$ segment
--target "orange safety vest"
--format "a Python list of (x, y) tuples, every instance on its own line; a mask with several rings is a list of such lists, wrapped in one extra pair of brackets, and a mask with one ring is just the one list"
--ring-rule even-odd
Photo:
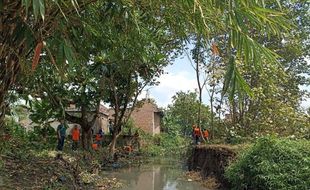
[(132, 152), (132, 146), (128, 145), (130, 146), (125, 146), (124, 148), (126, 152)]
[(200, 136), (200, 128), (196, 127), (194, 130), (194, 134), (197, 136)]
[(102, 138), (100, 134), (96, 134), (96, 139), (95, 137), (96, 141), (101, 141), (102, 139)]
[(98, 150), (98, 144), (94, 143), (93, 142), (92, 147), (94, 150)]
[(208, 138), (209, 134), (208, 130), (205, 130), (204, 133), (204, 137), (207, 138)]
[(72, 140), (74, 141), (78, 141), (80, 137), (80, 133), (79, 129), (73, 129), (72, 132)]

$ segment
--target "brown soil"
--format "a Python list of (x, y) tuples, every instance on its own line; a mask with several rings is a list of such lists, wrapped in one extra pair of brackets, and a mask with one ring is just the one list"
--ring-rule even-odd
[(56, 151), (51, 151), (49, 156), (19, 156), (11, 154), (9, 155), (3, 155), (0, 157), (3, 163), (3, 167), (0, 168), (0, 190), (17, 189), (17, 190), (26, 189), (74, 189), (95, 189), (106, 190), (122, 185), (115, 179), (110, 179), (98, 175), (98, 171), (95, 170), (100, 168), (94, 164), (90, 164), (87, 166), (88, 170), (82, 169), (79, 164), (85, 157), (80, 156), (73, 157), (69, 155), (61, 155), (59, 158)]
[(235, 158), (236, 154), (237, 147), (232, 147), (228, 145), (209, 145), (205, 146), (201, 145), (202, 146), (195, 146), (190, 157), (188, 161), (189, 170), (192, 171), (199, 171), (202, 176), (206, 179), (215, 178), (218, 183), (220, 183), (219, 188), (222, 189), (229, 187), (229, 183), (228, 182), (224, 176), (225, 167), (228, 166), (229, 162), (233, 160)]
[(63, 159), (41, 158), (31, 157), (25, 158), (13, 156), (14, 155), (9, 156), (1, 156), (4, 162), (4, 166), (0, 171), (3, 178), (2, 184), (0, 184), (0, 189), (43, 189), (48, 187), (56, 189), (60, 187), (67, 189), (79, 189), (81, 186), (80, 180), (76, 171), (72, 165), (71, 165)]

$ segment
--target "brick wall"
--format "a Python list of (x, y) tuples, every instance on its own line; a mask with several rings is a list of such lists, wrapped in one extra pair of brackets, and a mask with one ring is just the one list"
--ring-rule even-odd
[[(153, 134), (157, 134), (160, 133), (160, 116), (157, 114), (156, 113), (157, 109), (155, 105), (146, 101), (140, 108), (136, 108), (132, 113), (131, 117), (133, 120), (135, 125), (140, 128), (146, 132)], [(153, 128), (154, 125), (154, 130)]]

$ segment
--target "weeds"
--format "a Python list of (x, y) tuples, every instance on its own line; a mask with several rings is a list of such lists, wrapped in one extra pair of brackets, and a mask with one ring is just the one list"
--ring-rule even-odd
[(236, 161), (230, 165), (226, 171), (226, 176), (233, 186), (233, 189), (264, 189), (269, 190), (276, 189), (307, 190), (310, 186), (310, 142), (305, 140), (299, 140), (279, 139), (268, 137), (261, 138), (249, 148), (242, 152)]

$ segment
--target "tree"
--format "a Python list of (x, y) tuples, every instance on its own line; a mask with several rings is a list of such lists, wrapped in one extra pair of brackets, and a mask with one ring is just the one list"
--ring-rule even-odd
[[(305, 59), (310, 49), (306, 46), (309, 36), (309, 30), (308, 26), (309, 22), (309, 17), (307, 11), (309, 7), (309, 3), (305, 1), (291, 2), (281, 0), (282, 8), (288, 12), (288, 16), (290, 20), (295, 21), (298, 28), (294, 28), (290, 31), (291, 35), (287, 35), (280, 39), (261, 35), (259, 31), (252, 31), (254, 38), (259, 42), (280, 55), (278, 59), (279, 64), (270, 63), (270, 59), (263, 60), (265, 67), (259, 67), (246, 64), (244, 59), (237, 59), (239, 73), (249, 85), (253, 92), (254, 97), (250, 97), (244, 94), (237, 96), (233, 94), (230, 98), (231, 124), (241, 129), (243, 135), (254, 135), (258, 133), (266, 133), (275, 132), (285, 136), (303, 128), (307, 128), (307, 120), (299, 110), (299, 105), (304, 93), (299, 89), (299, 85), (307, 85), (308, 81), (307, 77), (310, 71)], [(270, 2), (265, 6), (270, 7), (275, 6), (275, 3)]]
[[(177, 4), (169, 1), (150, 1), (140, 2), (139, 10), (134, 11), (132, 15), (134, 19), (144, 19), (142, 12), (156, 15), (153, 21), (161, 23), (165, 28), (160, 32), (174, 34), (181, 40), (188, 40), (193, 33), (197, 33), (204, 38), (208, 39), (213, 30), (217, 29), (224, 32), (229, 35), (229, 46), (231, 50), (237, 50), (239, 56), (244, 55), (247, 61), (255, 60), (259, 65), (259, 60), (254, 58), (261, 54), (274, 61), (275, 55), (259, 44), (254, 41), (250, 34), (249, 30), (263, 30), (262, 33), (280, 35), (283, 30), (289, 29), (289, 23), (283, 16), (281, 12), (265, 8), (265, 0), (245, 2), (241, 0), (227, 1), (183, 1)], [(47, 39), (54, 39), (54, 42), (58, 42), (56, 46), (66, 47), (67, 51), (71, 45), (71, 41), (67, 34), (71, 24), (80, 27), (87, 26), (87, 23), (79, 24), (76, 14), (76, 10), (77, 6), (82, 14), (88, 11), (83, 11), (85, 6), (93, 1), (91, 0), (79, 5), (74, 1), (68, 7), (65, 1), (56, 1), (46, 2), (42, 0), (38, 1), (25, 0), (14, 3), (7, 1), (3, 2), (4, 17), (0, 17), (4, 27), (1, 28), (1, 36), (5, 36), (10, 42), (2, 39), (1, 44), (5, 44), (6, 49), (1, 53), (1, 70), (6, 70), (1, 76), (1, 95), (0, 99), (1, 111), (1, 116), (4, 117), (4, 98), (8, 90), (12, 88), (19, 73), (22, 61), (26, 62), (35, 47), (34, 59), (33, 63), (34, 67), (38, 64), (40, 53), (45, 41), (49, 44)], [(236, 84), (230, 82), (237, 72), (233, 72), (229, 69), (226, 79), (227, 86)], [(25, 32), (20, 35), (19, 30), (26, 31), (29, 25), (33, 35), (38, 33), (38, 37), (26, 37), (30, 32)], [(124, 8), (135, 7), (137, 3), (134, 1), (123, 2)], [(243, 89), (247, 90), (241, 78), (239, 76), (237, 81)], [(108, 7), (115, 8), (115, 1), (107, 1)], [(229, 65), (234, 68), (234, 59), (230, 59)], [(70, 53), (66, 53), (65, 58), (70, 62)], [(54, 52), (47, 51), (53, 61)], [(33, 19), (38, 17), (39, 13), (44, 22), (40, 19)], [(16, 20), (9, 22), (12, 15)], [(129, 15), (123, 14), (119, 14), (126, 18)], [(57, 25), (57, 21), (62, 21), (61, 24)], [(108, 9), (113, 12), (118, 9)], [(31, 41), (30, 46), (25, 43)], [(29, 9), (31, 4), (34, 9)], [(58, 11), (54, 12), (56, 6)], [(17, 36), (19, 40), (14, 41)], [(247, 24), (243, 25), (244, 20)], [(17, 23), (24, 23), (20, 25)]]
[(192, 124), (196, 124), (198, 112), (197, 111), (199, 106), (201, 106), (201, 128), (205, 128), (209, 126), (210, 112), (210, 108), (200, 103), (195, 92), (177, 92), (175, 96), (173, 96), (173, 103), (167, 107), (169, 108), (165, 112), (164, 122), (165, 130), (169, 133), (178, 133), (187, 136), (192, 134)]
[[(114, 111), (114, 123), (113, 136), (110, 148), (111, 155), (114, 155), (116, 142), (118, 137), (122, 133), (122, 128), (127, 122), (137, 102), (137, 97), (146, 86), (150, 86), (156, 84), (156, 78), (161, 75), (163, 71), (163, 67), (169, 63), (175, 50), (182, 46), (179, 40), (174, 33), (169, 33), (167, 27), (157, 15), (159, 13), (145, 9), (145, 5), (137, 3), (134, 7), (125, 6), (123, 3), (115, 3), (109, 8), (116, 11), (110, 21), (109, 25), (114, 27), (110, 27), (108, 32), (111, 36), (107, 43), (109, 48), (98, 48), (96, 54), (95, 63), (102, 80), (105, 81), (105, 93), (102, 97), (103, 101), (110, 104)], [(103, 15), (97, 19), (102, 20), (105, 15)], [(100, 30), (104, 30), (104, 28), (97, 28)]]
[[(128, 108), (133, 109), (136, 103), (138, 94), (142, 91), (145, 86), (155, 84), (155, 80), (162, 72), (162, 68), (169, 63), (174, 50), (182, 45), (172, 34), (163, 32), (164, 28), (161, 24), (152, 14), (148, 15), (144, 11), (139, 12), (139, 7), (132, 7), (126, 6), (121, 2), (112, 4), (104, 2), (97, 2), (99, 3), (86, 8), (87, 12), (81, 14), (83, 23), (87, 23), (86, 27), (81, 29), (73, 29), (66, 35), (72, 35), (71, 39), (78, 38), (71, 43), (71, 47), (76, 47), (75, 55), (69, 63), (64, 63), (60, 65), (54, 65), (46, 63), (46, 56), (41, 56), (45, 63), (38, 67), (34, 75), (29, 75), (29, 80), (23, 86), (28, 86), (28, 90), (26, 94), (35, 94), (46, 101), (50, 99), (49, 107), (59, 112), (64, 111), (63, 117), (72, 122), (79, 123), (82, 127), (82, 140), (84, 149), (90, 147), (90, 129), (95, 120), (96, 113), (91, 120), (86, 116), (98, 109), (100, 100), (110, 104), (115, 113), (114, 120), (114, 128), (113, 139), (111, 145), (111, 153), (114, 154), (116, 141), (121, 131), (121, 127), (126, 124), (130, 115)], [(70, 102), (74, 102), (81, 111), (81, 115), (77, 116), (70, 115), (63, 110)], [(140, 21), (137, 17), (137, 13), (145, 16)], [(76, 49), (82, 46), (86, 47), (82, 50)], [(103, 10), (99, 15), (98, 10)], [(70, 50), (63, 48), (65, 52)], [(49, 73), (42, 77), (44, 73)]]
[[(0, 30), (1, 37), (0, 68), (0, 127), (3, 127), (3, 121), (6, 111), (5, 111), (9, 104), (7, 95), (8, 91), (16, 89), (16, 81), (20, 80), (20, 74), (24, 67), (33, 56), (32, 63), (32, 69), (34, 70), (39, 61), (42, 49), (45, 49), (53, 63), (55, 63), (54, 56), (57, 51), (53, 52), (51, 47), (57, 46), (58, 48), (64, 41), (67, 46), (70, 40), (66, 34), (68, 30), (72, 27), (73, 21), (78, 15), (78, 9), (83, 9), (87, 4), (91, 3), (91, 0), (78, 4), (74, 0), (69, 3), (65, 1), (49, 1), (39, 0), (35, 1), (29, 0), (23, 0), (13, 1), (5, 0), (1, 2), (1, 14), (0, 21), (1, 25)], [(67, 53), (64, 57), (65, 58), (71, 57)]]

